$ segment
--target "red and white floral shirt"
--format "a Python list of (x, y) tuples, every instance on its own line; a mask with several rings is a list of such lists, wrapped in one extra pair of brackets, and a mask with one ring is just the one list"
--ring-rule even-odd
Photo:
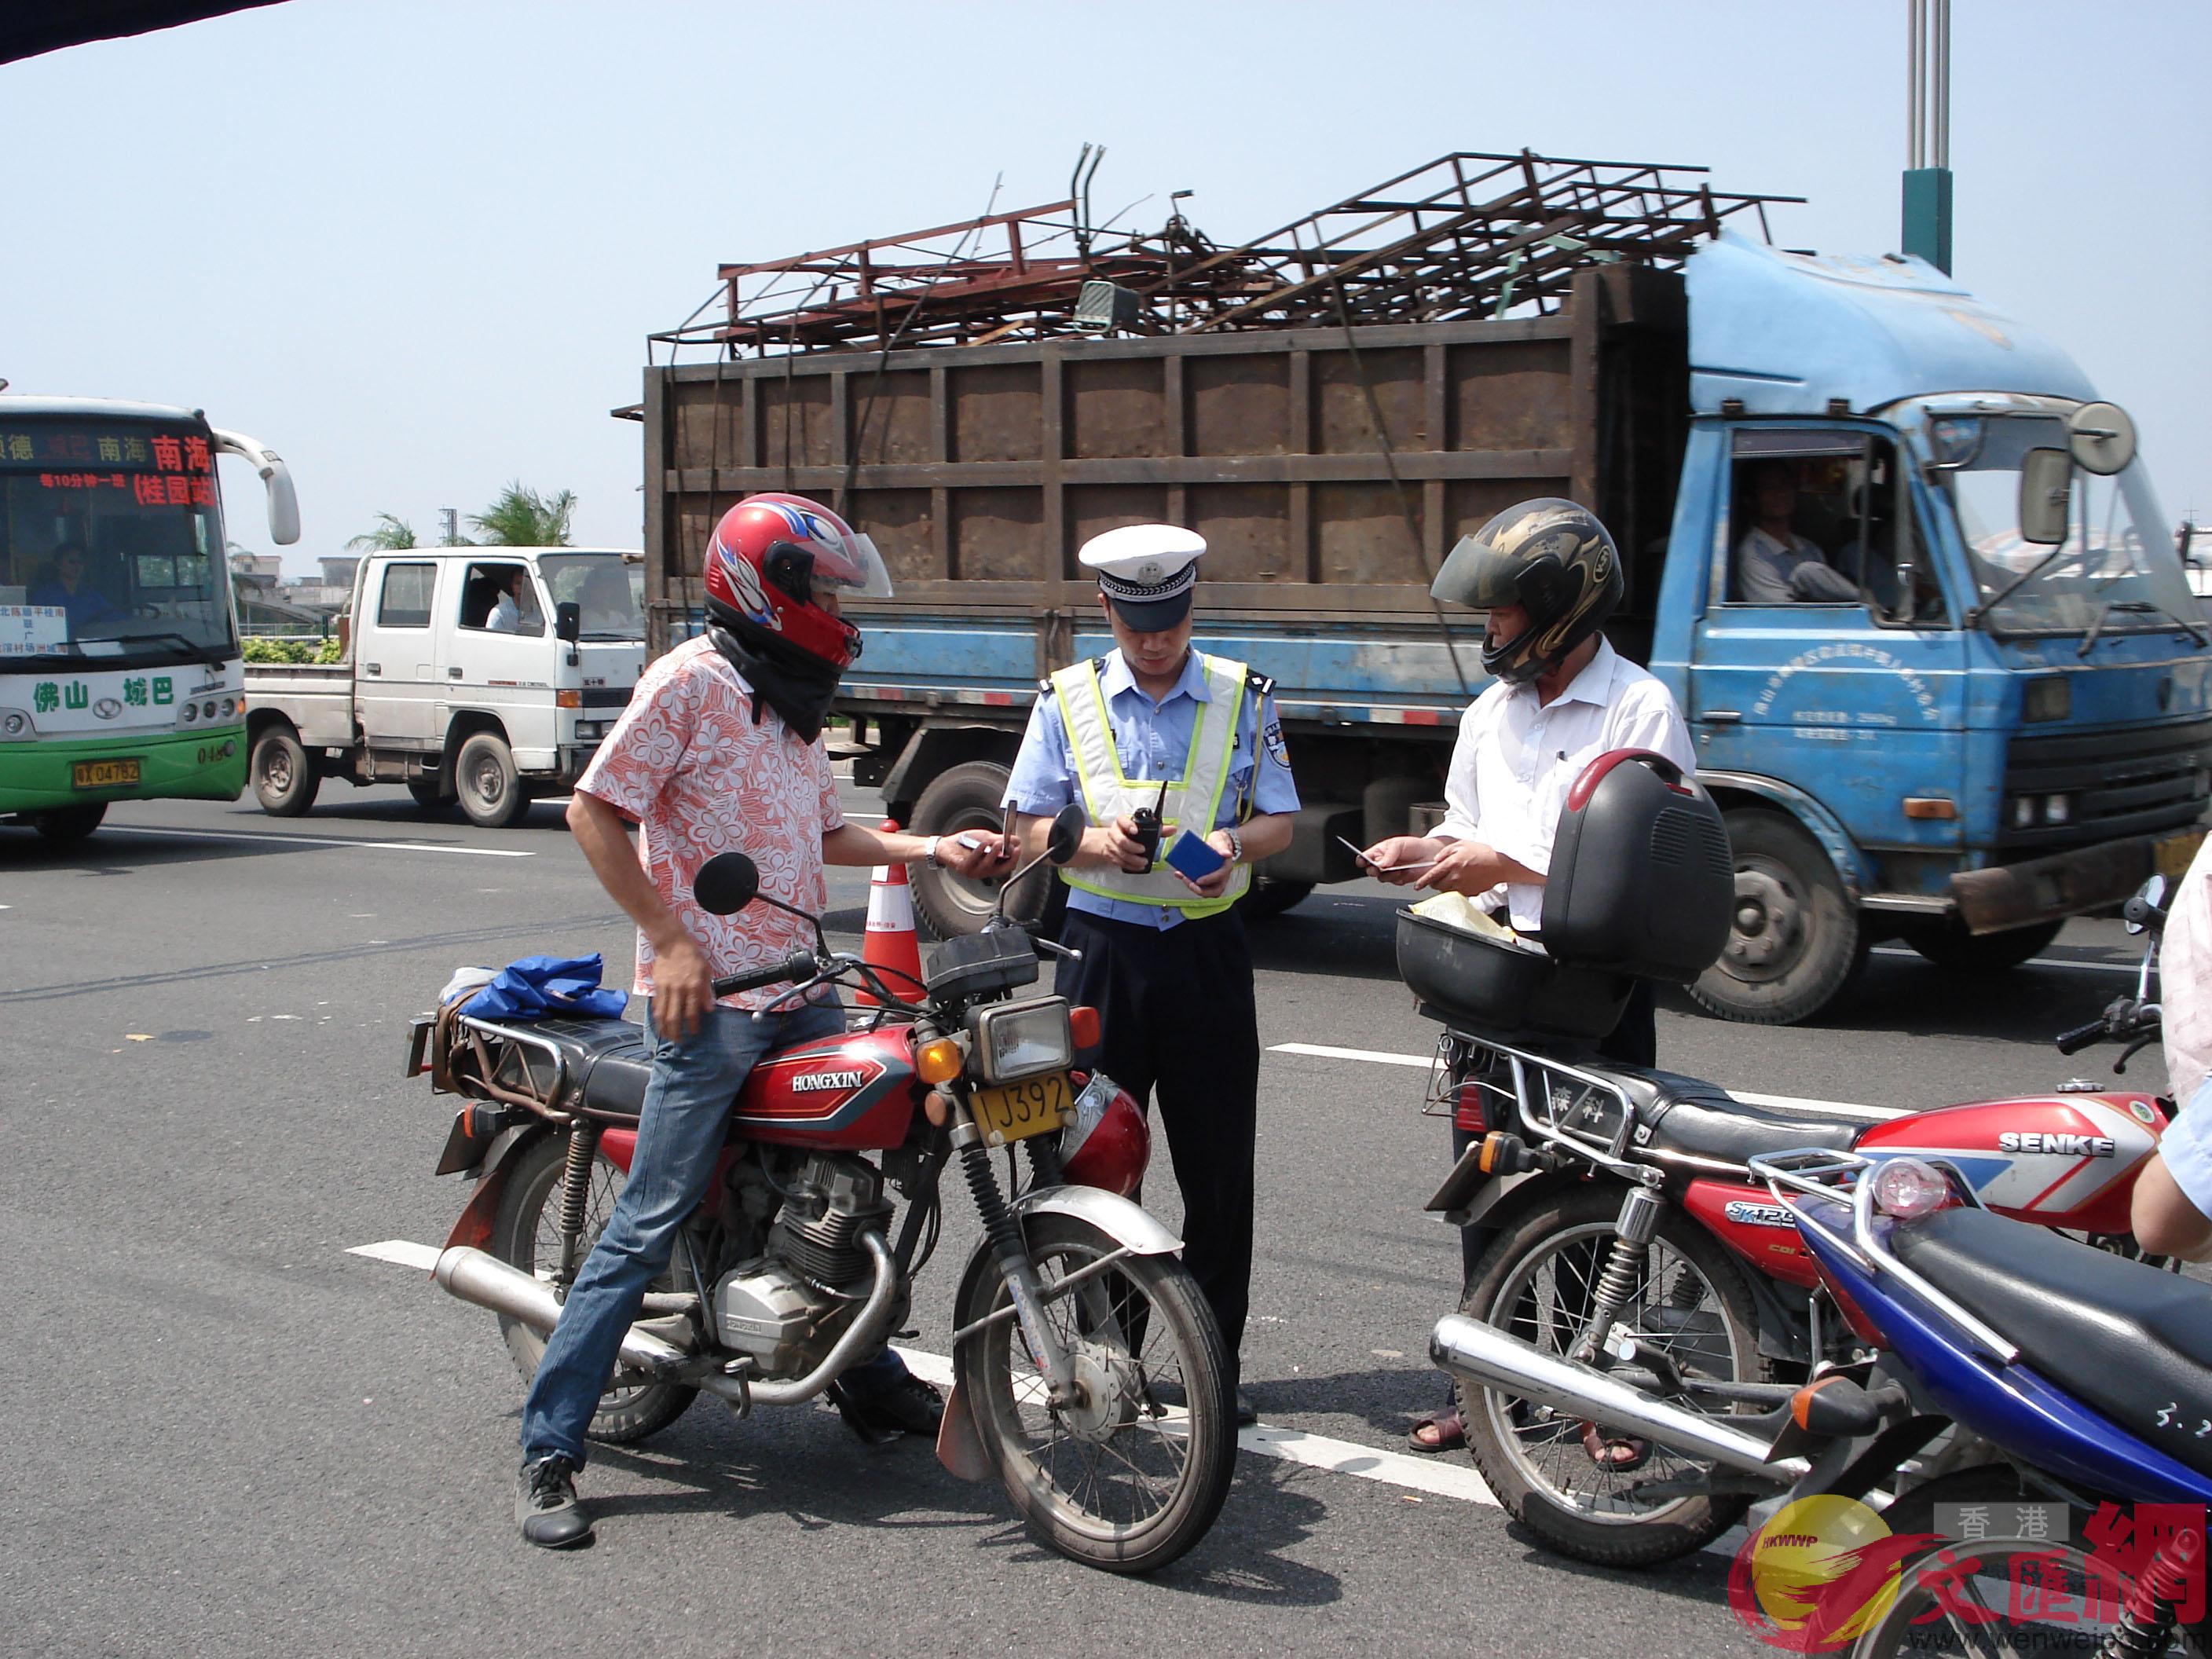
[[(622, 718), (600, 747), (576, 786), (638, 822), (640, 860), (663, 902), (702, 947), (717, 976), (768, 966), (815, 942), (811, 930), (797, 917), (759, 903), (726, 918), (704, 912), (690, 901), (696, 873), (709, 857), (729, 849), (744, 852), (758, 865), (762, 893), (817, 915), (827, 908), (821, 839), (844, 823), (825, 747), (800, 740), (770, 707), (756, 719), (754, 696), (747, 682), (705, 637), (680, 644), (646, 669)], [(726, 1006), (759, 1008), (789, 989), (781, 985), (722, 999)], [(634, 989), (651, 995), (652, 948), (640, 933)]]

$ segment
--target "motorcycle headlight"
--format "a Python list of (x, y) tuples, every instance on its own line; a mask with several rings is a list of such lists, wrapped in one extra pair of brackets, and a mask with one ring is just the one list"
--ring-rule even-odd
[(983, 1082), (995, 1084), (1068, 1067), (1073, 1061), (1073, 1046), (1068, 1005), (1064, 998), (1052, 997), (1024, 1002), (993, 1005), (973, 1011), (968, 1019), (971, 1055)]

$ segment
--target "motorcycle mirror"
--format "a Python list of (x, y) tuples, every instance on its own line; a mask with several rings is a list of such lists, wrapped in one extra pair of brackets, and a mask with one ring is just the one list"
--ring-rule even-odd
[(2130, 934), (2141, 934), (2162, 905), (2167, 886), (2162, 874), (2154, 874), (2128, 902), (2124, 909), (2125, 930)]
[(1079, 805), (1071, 802), (1060, 809), (1053, 820), (1048, 835), (1044, 856), (1055, 866), (1065, 866), (1072, 860), (1079, 848), (1083, 834), (1088, 824), (1087, 815)]
[(756, 863), (744, 853), (731, 851), (714, 855), (701, 868), (694, 885), (694, 900), (705, 912), (726, 915), (742, 910), (757, 896), (760, 876)]

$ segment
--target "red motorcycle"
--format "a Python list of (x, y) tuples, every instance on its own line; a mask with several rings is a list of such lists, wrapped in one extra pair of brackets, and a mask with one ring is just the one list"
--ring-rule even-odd
[[(906, 1324), (912, 1286), (940, 1235), (940, 1176), (955, 1157), (985, 1227), (955, 1296), (951, 1389), (938, 1445), (947, 1468), (968, 1480), (996, 1475), (1036, 1535), (1069, 1558), (1119, 1572), (1148, 1572), (1182, 1555), (1212, 1524), (1234, 1473), (1233, 1411), (1220, 1334), (1170, 1232), (1132, 1200), (1150, 1153), (1142, 1111), (1108, 1077), (1071, 1070), (1076, 1049), (1096, 1041), (1096, 1011), (1020, 992), (1040, 976), (1033, 940), (1004, 921), (939, 949), (923, 983), (893, 987), (860, 957), (832, 951), (811, 917), (818, 945), (767, 970), (716, 981), (717, 996), (789, 981), (781, 1005), (834, 982), (865, 989), (878, 1004), (845, 1034), (781, 1050), (756, 1067), (738, 1097), (708, 1197), (682, 1232), (668, 1273), (648, 1293), (591, 1428), (594, 1438), (627, 1443), (666, 1427), (704, 1390), (736, 1411), (811, 1401)], [(523, 1024), (471, 1018), (463, 1006), (416, 1021), (409, 1071), (465, 1096), (437, 1171), (482, 1173), (434, 1269), (450, 1293), (496, 1311), (517, 1369), (532, 1375), (566, 1291), (611, 1211), (629, 1168), (650, 1066), (640, 1028), (623, 1020), (556, 1018)], [(702, 869), (694, 895), (706, 909), (727, 915), (761, 897), (750, 860), (724, 853)], [(1045, 858), (1064, 863), (1082, 831), (1079, 808), (1056, 822)], [(1020, 1146), (1029, 1177), (1010, 1200), (992, 1158)]]
[[(2092, 1091), (2085, 1083), (2040, 1096), (1947, 1107), (1873, 1123), (1755, 1105), (1702, 1079), (1583, 1057), (1618, 1016), (1631, 976), (1688, 979), (1718, 951), (1727, 927), (1726, 833), (1705, 793), (1659, 758), (1622, 752), (1595, 761), (1568, 798), (1544, 904), (1547, 957), (1535, 957), (1401, 911), (1399, 969), (1429, 1015), (1445, 1023), (1429, 1095), (1474, 1141), (1428, 1206), (1455, 1224), (1495, 1229), (1466, 1287), (1449, 1367), (1495, 1385), (1459, 1389), (1469, 1452), (1500, 1504), (1560, 1553), (1607, 1565), (1651, 1565), (1701, 1548), (1772, 1486), (1526, 1400), (1510, 1387), (1529, 1351), (1604, 1370), (1653, 1397), (1711, 1413), (1748, 1410), (1874, 1340), (1854, 1309), (1824, 1289), (1790, 1215), (1746, 1166), (1750, 1158), (1811, 1148), (1942, 1159), (1961, 1171), (1985, 1206), (2019, 1219), (2080, 1233), (2129, 1255), (2131, 1188), (2169, 1120), (2171, 1107), (2147, 1091)], [(2118, 999), (2100, 1019), (2058, 1039), (2064, 1053), (2110, 1039), (2130, 1044), (2118, 1064), (2159, 1033), (2148, 945), (2135, 996)], [(2130, 902), (2130, 926), (2156, 926), (2155, 892)], [(1684, 917), (1717, 919), (1708, 938)]]

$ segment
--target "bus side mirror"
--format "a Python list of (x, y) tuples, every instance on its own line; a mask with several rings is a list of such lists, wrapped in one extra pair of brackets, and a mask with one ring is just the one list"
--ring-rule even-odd
[(2066, 539), (2069, 515), (2072, 458), (2067, 450), (2045, 447), (2028, 450), (2022, 459), (2019, 489), (2018, 514), (2021, 537), (2029, 544), (2056, 546)]

